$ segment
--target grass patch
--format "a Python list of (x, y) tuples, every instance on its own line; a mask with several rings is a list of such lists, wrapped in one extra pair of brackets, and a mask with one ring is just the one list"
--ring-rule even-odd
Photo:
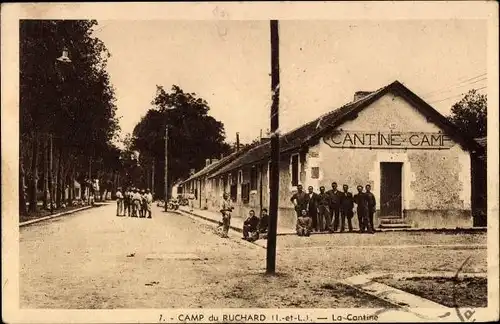
[(430, 300), (448, 307), (487, 307), (488, 300), (487, 289), (487, 278), (466, 278), (440, 277), (418, 277), (399, 279), (385, 277), (383, 278), (377, 278), (376, 281), (407, 292)]

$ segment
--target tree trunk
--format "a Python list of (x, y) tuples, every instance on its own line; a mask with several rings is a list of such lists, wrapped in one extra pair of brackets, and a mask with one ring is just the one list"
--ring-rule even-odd
[(48, 203), (49, 197), (49, 191), (48, 178), (49, 180), (48, 171), (48, 140), (45, 136), (43, 139), (43, 164), (42, 162), (43, 168), (42, 178), (43, 188), (43, 209), (47, 209), (49, 202)]
[(63, 154), (62, 149), (59, 149), (59, 155), (57, 168), (56, 179), (56, 204), (58, 208), (60, 207), (62, 199), (63, 190), (64, 190), (63, 186), (62, 171), (62, 160)]
[(33, 213), (37, 212), (37, 191), (38, 169), (38, 139), (37, 134), (35, 134), (33, 144), (33, 152), (31, 168), (31, 176), (32, 174), (29, 202), (30, 202), (29, 211)]
[(54, 196), (53, 169), (53, 146), (52, 135), (50, 135), (49, 142), (49, 173), (48, 171), (49, 177), (49, 199), (50, 207), (51, 211), (53, 208)]
[(25, 216), (28, 214), (26, 203), (25, 179), (25, 174), (23, 161), (21, 158), (19, 168), (20, 166), (19, 185), (19, 209), (20, 215)]

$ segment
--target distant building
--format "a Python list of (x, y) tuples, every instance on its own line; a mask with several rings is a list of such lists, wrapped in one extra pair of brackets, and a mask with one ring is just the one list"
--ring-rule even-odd
[[(463, 134), (443, 116), (402, 84), (396, 81), (374, 92), (357, 92), (353, 101), (285, 134), (280, 137), (280, 182), (278, 222), (280, 226), (294, 228), (296, 217), (290, 198), (299, 183), (306, 189), (312, 185), (317, 193), (320, 185), (330, 189), (333, 181), (337, 182), (340, 189), (344, 183), (349, 185), (350, 191), (354, 193), (357, 185), (370, 184), (377, 201), (376, 224), (386, 227), (401, 226), (432, 228), (469, 227), (473, 225), (471, 209), (472, 194), (471, 185), (471, 156), (481, 151), (482, 147), (473, 139)], [(228, 192), (235, 203), (234, 217), (245, 217), (250, 209), (269, 208), (269, 172), (270, 144), (268, 140), (244, 152), (228, 163), (218, 163), (191, 176), (185, 183), (203, 194), (199, 195), (200, 206), (217, 211), (223, 191)]]

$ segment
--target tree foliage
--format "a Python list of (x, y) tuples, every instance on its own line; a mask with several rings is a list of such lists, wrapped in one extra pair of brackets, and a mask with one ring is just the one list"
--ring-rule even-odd
[(451, 115), (447, 118), (465, 133), (475, 138), (487, 136), (487, 96), (479, 93), (474, 89), (472, 89), (458, 102), (453, 105), (451, 111)]
[(173, 85), (169, 93), (161, 86), (157, 86), (156, 94), (152, 102), (155, 108), (150, 109), (136, 126), (133, 132), (132, 148), (140, 152), (140, 161), (146, 166), (156, 162), (157, 178), (164, 177), (165, 131), (167, 125), (169, 130), (168, 145), (168, 160), (169, 180), (170, 184), (188, 176), (190, 169), (199, 169), (203, 167), (207, 158), (220, 158), (220, 154), (228, 154), (230, 150), (229, 145), (225, 143), (224, 125), (212, 117), (208, 115), (209, 109), (208, 103), (194, 94), (185, 92), (179, 86)]
[[(93, 20), (21, 20), (20, 25), (20, 136), (21, 161), (25, 160), (24, 167), (25, 175), (31, 184), (30, 201), (34, 202), (37, 190), (40, 186), (37, 182), (47, 162), (43, 151), (47, 146), (49, 136), (53, 138), (53, 175), (56, 187), (61, 191), (67, 183), (71, 183), (68, 178), (82, 177), (89, 169), (89, 163), (94, 163), (92, 175), (96, 177), (120, 167), (118, 148), (111, 144), (119, 129), (118, 122), (115, 116), (116, 109), (114, 92), (105, 66), (110, 55), (103, 42), (92, 35), (93, 28), (98, 24)], [(62, 55), (63, 48), (67, 48), (71, 62), (61, 62), (56, 59)]]

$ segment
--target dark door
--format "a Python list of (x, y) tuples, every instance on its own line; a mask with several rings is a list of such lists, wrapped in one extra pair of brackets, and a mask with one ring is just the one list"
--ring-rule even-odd
[(383, 162), (381, 165), (381, 177), (380, 200), (380, 216), (402, 217), (402, 163)]

